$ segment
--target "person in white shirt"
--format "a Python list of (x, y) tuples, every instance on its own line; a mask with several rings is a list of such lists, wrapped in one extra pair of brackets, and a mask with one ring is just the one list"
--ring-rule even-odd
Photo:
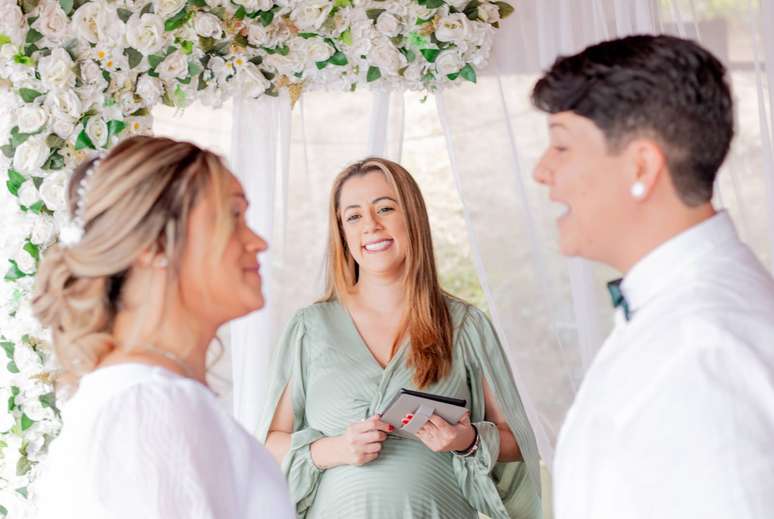
[(673, 37), (644, 35), (603, 42), (572, 56), (559, 58), (533, 88), (532, 102), (548, 115), (550, 143), (535, 170), (535, 180), (549, 188), (551, 200), (566, 208), (557, 223), (562, 254), (604, 262), (625, 274), (622, 281), (609, 284), (617, 308), (616, 325), (590, 367), (560, 432), (553, 471), (556, 519), (576, 519), (750, 519), (774, 518), (774, 280), (738, 237), (727, 213), (715, 210), (711, 202), (715, 177), (728, 151), (733, 132), (733, 107), (725, 69), (714, 56), (694, 42)]
[(162, 138), (132, 137), (116, 145), (104, 159), (90, 159), (76, 170), (67, 189), (72, 223), (62, 229), (59, 243), (47, 250), (39, 270), (32, 307), (43, 325), (51, 328), (56, 356), (62, 367), (60, 382), (76, 390), (62, 408), (63, 430), (53, 442), (34, 490), (37, 513), (40, 518), (85, 519), (220, 519), (269, 517), (285, 519), (295, 517), (284, 478), (270, 454), (224, 410), (206, 384), (206, 353), (220, 325), (264, 306), (257, 255), (268, 245), (245, 224), (247, 201), (242, 187), (217, 156), (192, 144)]

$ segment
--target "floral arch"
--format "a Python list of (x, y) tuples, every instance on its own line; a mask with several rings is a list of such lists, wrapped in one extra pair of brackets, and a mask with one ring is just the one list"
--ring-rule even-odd
[(293, 102), (307, 89), (353, 90), (364, 87), (434, 91), (464, 81), (476, 82), (476, 71), (486, 64), (500, 20), (513, 12), (512, 6), (503, 1), (465, 0), (0, 0), (0, 169), (5, 175), (5, 187), (0, 195), (0, 220), (4, 225), (0, 251), (4, 278), (0, 285), (0, 359), (0, 405), (8, 405), (8, 413), (0, 414), (0, 518), (22, 509), (47, 446), (60, 430), (60, 418), (50, 377), (54, 366), (47, 334), (31, 316), (29, 301), (36, 266), (44, 250), (57, 240), (59, 228), (67, 222), (64, 191), (69, 176), (81, 159), (112, 147), (120, 138), (152, 131), (151, 109), (159, 103), (182, 109), (196, 101), (216, 108), (233, 95), (251, 98), (276, 95), (286, 88)]

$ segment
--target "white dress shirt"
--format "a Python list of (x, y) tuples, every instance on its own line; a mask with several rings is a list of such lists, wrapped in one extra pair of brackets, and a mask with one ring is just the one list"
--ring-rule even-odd
[(739, 239), (727, 214), (722, 212), (668, 241), (637, 263), (628, 273), (621, 286), (632, 313), (628, 322), (619, 310), (616, 325), (590, 367), (560, 433), (554, 466), (556, 519), (774, 519), (774, 280)]
[(174, 374), (163, 368), (140, 364), (120, 364), (99, 369), (83, 378), (76, 393), (63, 409), (63, 431), (53, 443), (36, 490), (39, 517), (47, 519), (190, 519), (295, 518), (286, 483), (278, 465), (267, 451), (224, 410), (211, 392), (200, 383)]

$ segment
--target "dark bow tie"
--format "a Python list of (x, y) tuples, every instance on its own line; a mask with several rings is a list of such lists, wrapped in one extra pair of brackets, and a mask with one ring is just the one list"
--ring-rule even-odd
[(631, 311), (628, 303), (621, 289), (622, 279), (617, 279), (607, 283), (607, 288), (609, 292), (613, 306), (616, 308), (621, 307), (623, 311), (625, 319), (629, 321), (631, 317)]

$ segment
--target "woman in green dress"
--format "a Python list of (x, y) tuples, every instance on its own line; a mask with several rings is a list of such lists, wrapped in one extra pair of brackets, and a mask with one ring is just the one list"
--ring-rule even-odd
[[(426, 208), (417, 184), (404, 168), (385, 159), (370, 158), (346, 168), (335, 180), (330, 198), (327, 294), (322, 301), (300, 310), (291, 321), (275, 353), (268, 404), (258, 435), (283, 467), (300, 518), (477, 518), (479, 512), (493, 518), (539, 519), (541, 515), (538, 456), (535, 439), (494, 328), (481, 311), (443, 292), (438, 281)], [(381, 421), (378, 413), (401, 388), (415, 389), (466, 400), (470, 412), (454, 426), (435, 415), (417, 433), (422, 442), (392, 435), (392, 426)]]

